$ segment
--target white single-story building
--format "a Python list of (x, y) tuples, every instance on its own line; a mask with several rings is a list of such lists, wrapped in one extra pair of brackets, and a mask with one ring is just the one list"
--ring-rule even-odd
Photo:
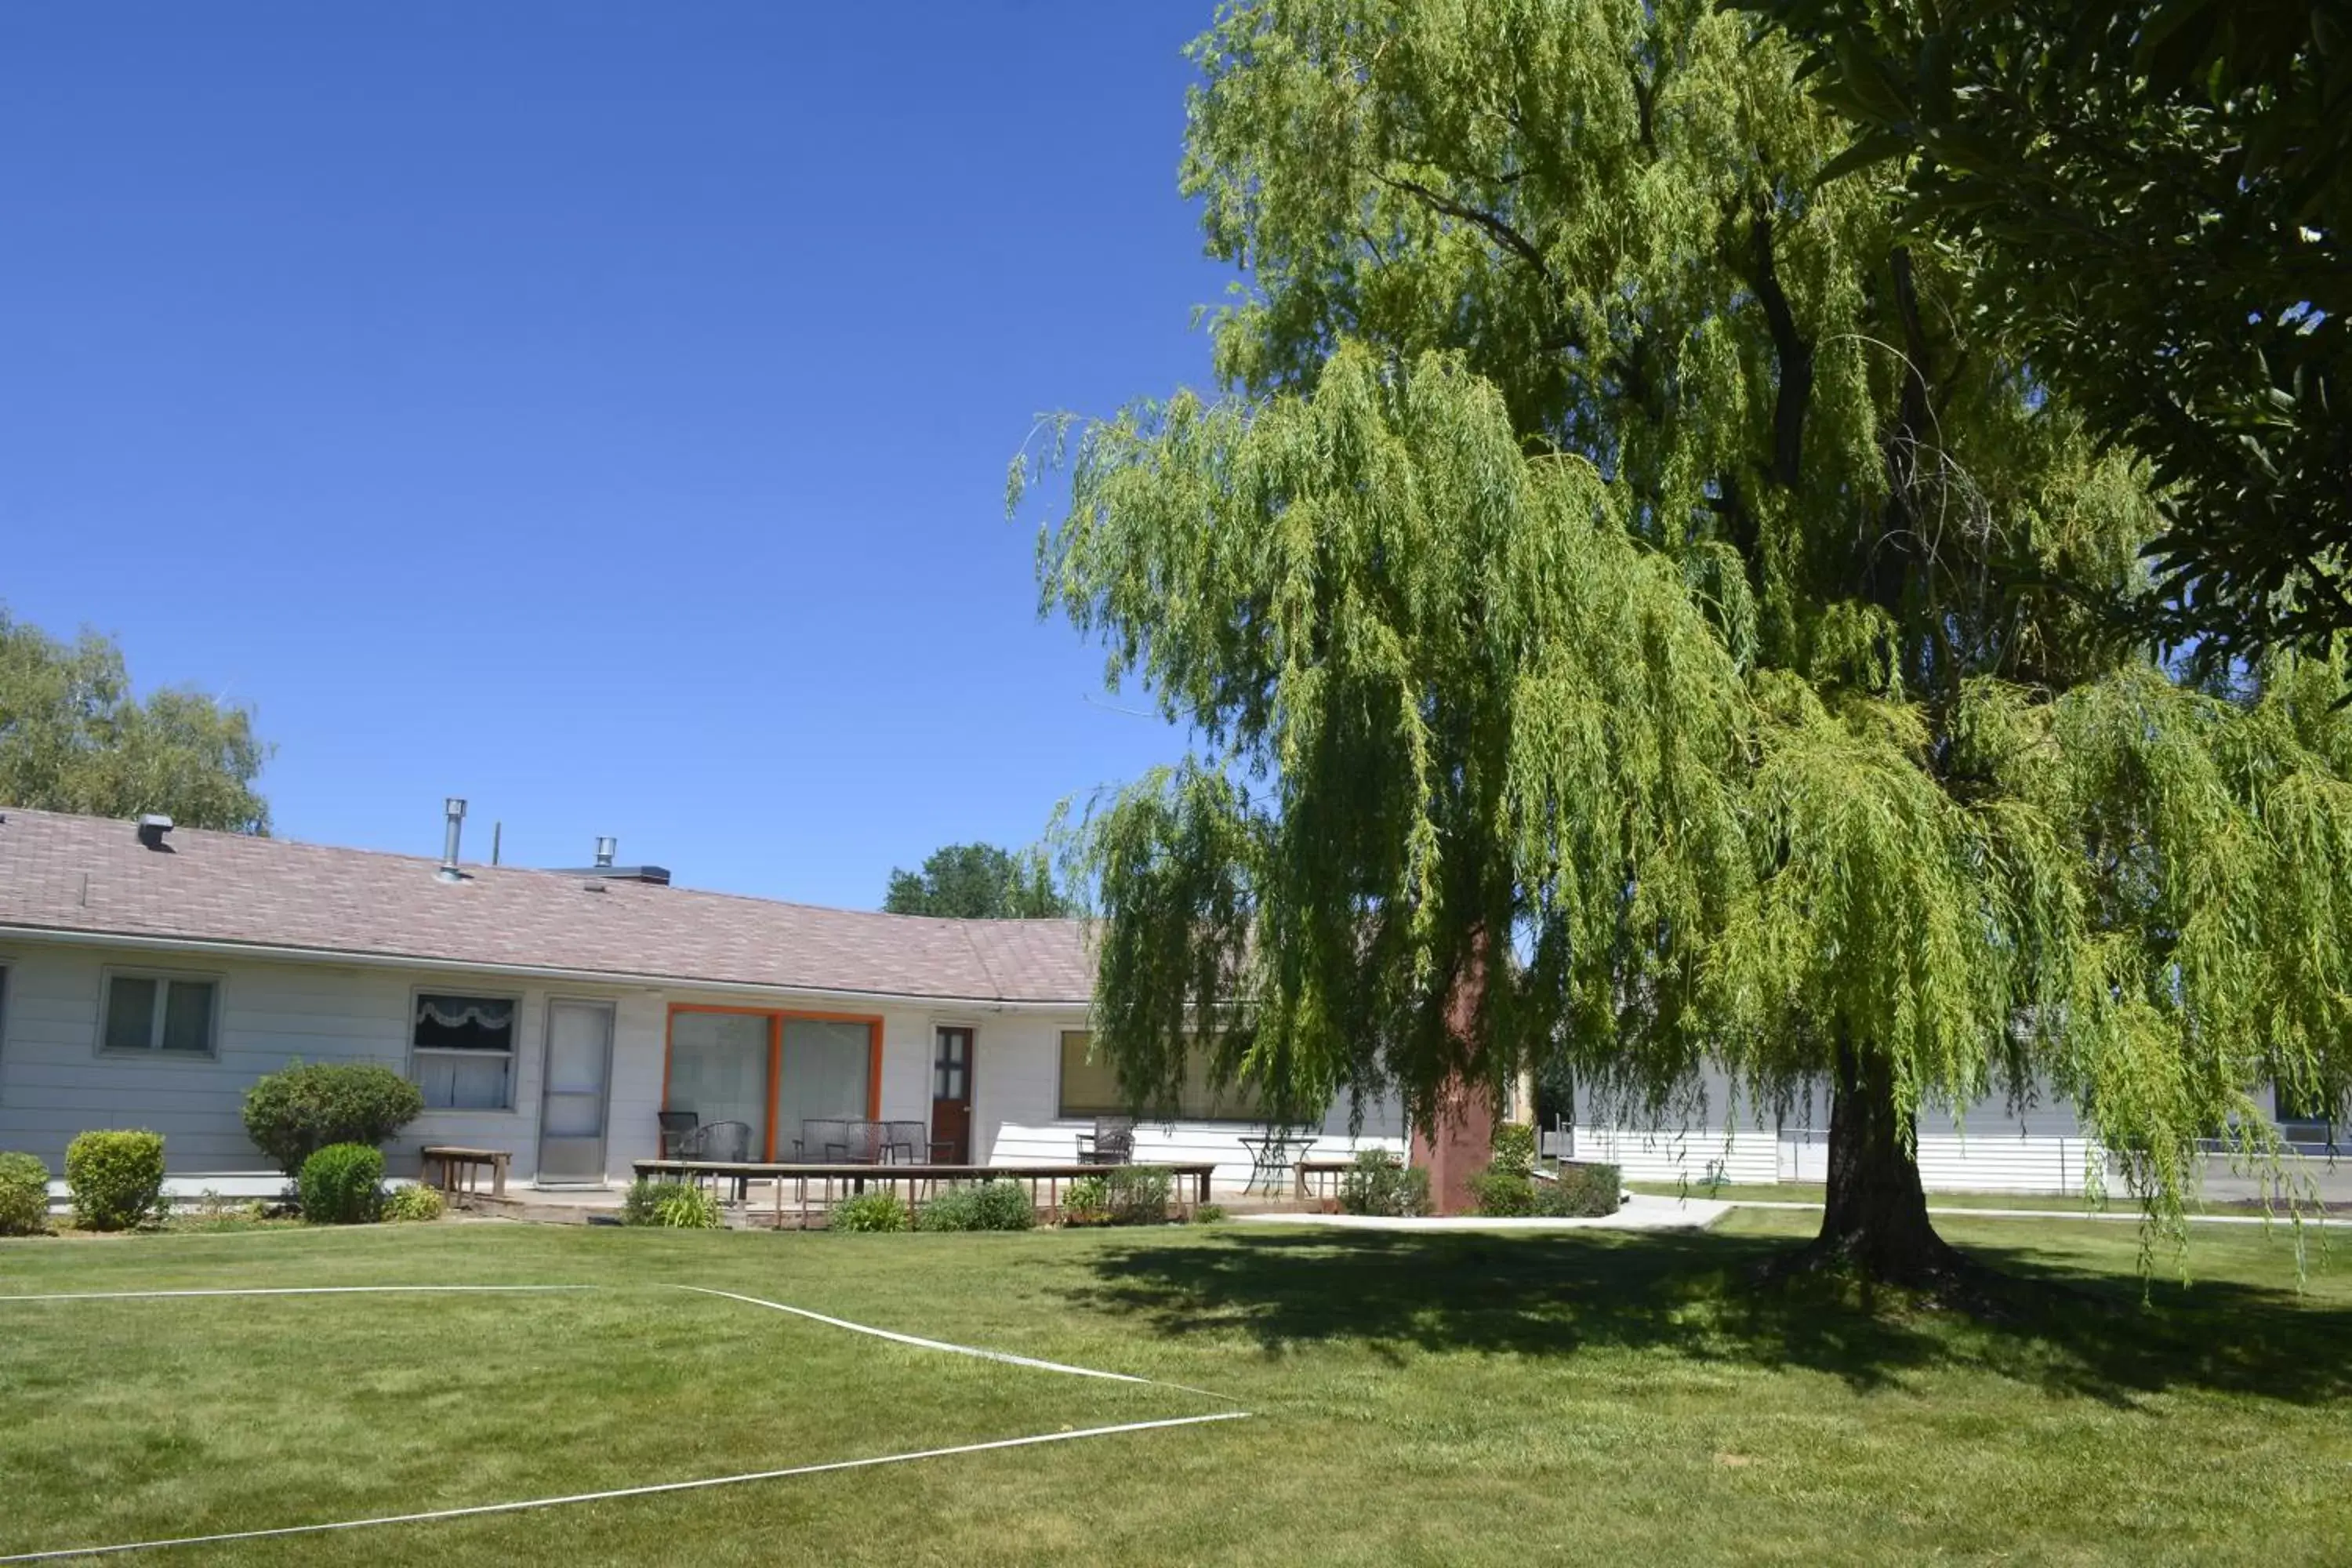
[[(1092, 964), (1078, 922), (950, 921), (827, 909), (679, 889), (658, 868), (599, 865), (571, 872), (495, 867), (12, 808), (0, 813), (0, 1148), (29, 1151), (60, 1172), (67, 1143), (82, 1130), (141, 1125), (163, 1133), (173, 1191), (268, 1192), (278, 1178), (246, 1136), (239, 1112), (248, 1085), (290, 1061), (378, 1061), (414, 1079), (427, 1108), (388, 1154), (394, 1173), (414, 1173), (425, 1143), (505, 1150), (516, 1179), (549, 1187), (614, 1185), (662, 1152), (661, 1112), (743, 1125), (750, 1158), (793, 1161), (805, 1120), (844, 1118), (920, 1123), (933, 1161), (1002, 1165), (1076, 1163), (1080, 1136), (1122, 1109), (1112, 1073), (1087, 1052)], [(1572, 1119), (1545, 1139), (1560, 1154), (1619, 1163), (1629, 1180), (1819, 1181), (1826, 1172), (1826, 1096), (1760, 1116), (1713, 1079), (1680, 1121), (1663, 1128)], [(2079, 1193), (2097, 1150), (2063, 1103), (2018, 1111), (1990, 1101), (1961, 1119), (1923, 1112), (1917, 1142), (1928, 1188)], [(1252, 1174), (1244, 1140), (1265, 1131), (1252, 1107), (1197, 1079), (1170, 1121), (1135, 1129), (1137, 1160), (1214, 1163), (1216, 1185), (1239, 1189)], [(1402, 1118), (1391, 1107), (1351, 1133), (1344, 1106), (1332, 1110), (1307, 1158), (1406, 1148)], [(2281, 1106), (2281, 1128), (2310, 1157), (2333, 1162), (2337, 1128)]]
[[(60, 1172), (67, 1143), (82, 1130), (142, 1126), (163, 1133), (173, 1191), (248, 1191), (275, 1174), (242, 1130), (241, 1100), (254, 1079), (291, 1061), (378, 1061), (414, 1079), (427, 1107), (387, 1154), (394, 1173), (415, 1173), (423, 1144), (458, 1144), (509, 1152), (514, 1178), (545, 1186), (625, 1184), (634, 1161), (660, 1155), (659, 1111), (746, 1124), (751, 1158), (792, 1161), (804, 1119), (828, 1117), (923, 1122), (940, 1163), (1075, 1163), (1080, 1134), (1120, 1109), (1113, 1076), (1087, 1051), (1092, 967), (1078, 922), (950, 921), (818, 908), (676, 888), (658, 868), (601, 865), (574, 872), (500, 868), (12, 808), (0, 813), (0, 1148), (30, 1152)], [(1221, 1101), (1202, 1080), (1171, 1121), (1136, 1128), (1136, 1160), (1215, 1162), (1217, 1184), (1237, 1189), (1251, 1173), (1242, 1137), (1261, 1131), (1246, 1106)], [(1342, 1109), (1320, 1131), (1311, 1158), (1404, 1147), (1395, 1119), (1351, 1135)]]

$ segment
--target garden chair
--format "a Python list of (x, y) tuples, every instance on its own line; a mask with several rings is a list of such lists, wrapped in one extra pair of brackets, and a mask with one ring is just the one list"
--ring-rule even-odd
[(662, 1159), (686, 1158), (678, 1151), (688, 1136), (696, 1131), (698, 1121), (698, 1114), (691, 1110), (665, 1110), (657, 1112), (660, 1133), (659, 1144)]
[(794, 1163), (851, 1163), (851, 1122), (842, 1119), (804, 1119), (801, 1125), (801, 1135), (794, 1142)]
[[(746, 1122), (730, 1121), (715, 1122), (695, 1128), (681, 1139), (677, 1158), (691, 1161), (728, 1163), (747, 1163), (751, 1158), (751, 1130)], [(734, 1202), (742, 1203), (748, 1193), (748, 1177), (719, 1178), (732, 1186)]]
[(1126, 1165), (1133, 1161), (1135, 1120), (1130, 1117), (1097, 1117), (1093, 1133), (1077, 1133), (1077, 1163), (1086, 1165)]
[(930, 1142), (928, 1124), (922, 1121), (900, 1120), (882, 1122), (880, 1139), (881, 1163), (928, 1163)]

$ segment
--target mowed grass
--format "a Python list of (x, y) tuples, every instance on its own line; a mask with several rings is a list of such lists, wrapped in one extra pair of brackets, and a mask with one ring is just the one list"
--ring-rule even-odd
[[(0, 1293), (372, 1283), (586, 1283), (601, 1290), (549, 1297), (369, 1297), (0, 1306), (0, 1545), (6, 1551), (446, 1507), (1241, 1407), (1252, 1419), (552, 1510), (201, 1549), (204, 1563), (2342, 1563), (2352, 1542), (2352, 1288), (2324, 1258), (2298, 1293), (2288, 1240), (2245, 1226), (2200, 1231), (2190, 1289), (2159, 1279), (2143, 1305), (2131, 1227), (2066, 1221), (1948, 1221), (1946, 1233), (1993, 1263), (2070, 1292), (2001, 1326), (1817, 1290), (1760, 1291), (1752, 1270), (1809, 1226), (1804, 1215), (1745, 1212), (1707, 1235), (1413, 1235), (1244, 1227), (965, 1237), (691, 1235), (488, 1225), (0, 1244)], [(1234, 1404), (908, 1350), (742, 1305), (655, 1288), (681, 1281), (740, 1290), (882, 1327), (1217, 1390)]]

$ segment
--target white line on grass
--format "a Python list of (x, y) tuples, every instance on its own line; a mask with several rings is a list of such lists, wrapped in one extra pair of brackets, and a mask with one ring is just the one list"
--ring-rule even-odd
[(1246, 1411), (1169, 1418), (1002, 1439), (903, 1453), (806, 1465), (730, 1476), (646, 1485), (586, 1493), (342, 1521), (38, 1552), (0, 1556), (0, 1565), (124, 1553), (161, 1548), (208, 1544), (501, 1514), (583, 1503), (651, 1496), (897, 1464), (941, 1458), (1246, 1418)]
[(189, 1298), (297, 1296), (358, 1294), (418, 1294), (570, 1292), (595, 1290), (601, 1287), (584, 1284), (526, 1284), (519, 1285), (386, 1285), (289, 1288), (197, 1289), (37, 1294), (0, 1294), (0, 1302), (53, 1302)]
[[(1208, 1415), (1158, 1419), (734, 1475), (646, 1485), (588, 1493), (350, 1521), (0, 1555), (0, 1564), (45, 1562), (153, 1550), (509, 1513), (582, 1503), (665, 1494), (1088, 1438), (1248, 1418), (1250, 1412), (1235, 1410)], [(0, 1296), (0, 1303), (219, 1297), (272, 1297), (354, 1294), (510, 1293), (595, 1291), (607, 1288), (591, 1284), (526, 1284), (519, 1285), (422, 1285), (205, 1289)], [(961, 1354), (1035, 1370), (1164, 1388), (1215, 1398), (1228, 1397), (1186, 1385), (937, 1341), (856, 1323), (779, 1302), (711, 1288), (673, 1284), (667, 1288), (730, 1300), (916, 1348)]]

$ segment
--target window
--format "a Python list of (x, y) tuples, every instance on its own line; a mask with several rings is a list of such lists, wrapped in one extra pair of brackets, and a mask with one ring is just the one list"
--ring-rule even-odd
[[(1129, 1114), (1132, 1110), (1119, 1088), (1115, 1068), (1107, 1059), (1090, 1059), (1091, 1036), (1087, 1031), (1065, 1031), (1061, 1037), (1060, 1116), (1066, 1118)], [(1262, 1100), (1250, 1085), (1231, 1083), (1220, 1090), (1212, 1086), (1206, 1052), (1196, 1048), (1188, 1058), (1183, 1083), (1172, 1114), (1159, 1107), (1147, 1109), (1181, 1120), (1258, 1122), (1266, 1120)]]
[(194, 1058), (213, 1055), (217, 983), (212, 979), (163, 973), (108, 972), (100, 1044), (105, 1052), (161, 1052)]
[(510, 1108), (517, 1004), (512, 998), (421, 993), (416, 995), (412, 1034), (413, 1072), (427, 1110), (506, 1110)]
[(2334, 1108), (2325, 1089), (2310, 1089), (2299, 1094), (2291, 1087), (2284, 1082), (2273, 1083), (2275, 1119), (2288, 1142), (2324, 1144), (2334, 1142)]

